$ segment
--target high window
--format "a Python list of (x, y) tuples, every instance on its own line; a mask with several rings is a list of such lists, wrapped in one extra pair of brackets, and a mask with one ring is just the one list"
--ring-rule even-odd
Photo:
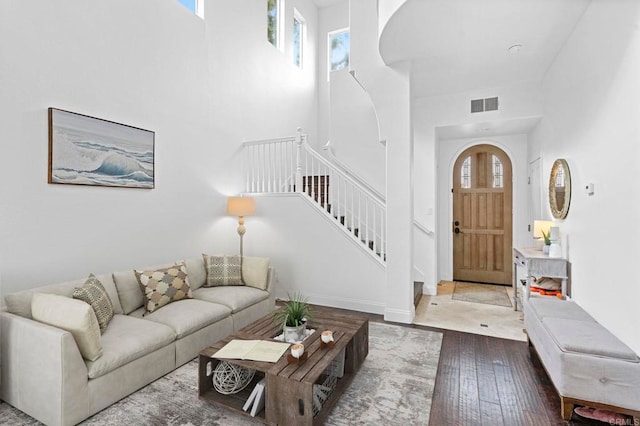
[(280, 29), (282, 18), (281, 20), (282, 10), (282, 0), (267, 0), (267, 38), (270, 43), (277, 48), (281, 48), (281, 27)]
[(303, 63), (304, 46), (306, 35), (306, 28), (305, 21), (301, 14), (294, 8), (293, 33), (293, 63), (302, 69)]
[(493, 177), (493, 188), (503, 188), (503, 167), (502, 163), (498, 157), (492, 154)]
[(177, 1), (193, 13), (201, 17), (202, 18), (204, 18), (203, 8), (204, 4), (204, 0), (179, 0)]
[(329, 71), (336, 71), (341, 69), (348, 68), (349, 64), (350, 42), (350, 37), (349, 28), (329, 33), (328, 46), (329, 50), (328, 54), (329, 58)]
[(469, 155), (464, 161), (461, 168), (461, 188), (462, 188), (466, 189), (471, 188), (471, 158)]

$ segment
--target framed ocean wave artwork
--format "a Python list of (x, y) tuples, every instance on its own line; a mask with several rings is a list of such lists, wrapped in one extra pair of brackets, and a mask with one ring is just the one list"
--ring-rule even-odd
[(49, 137), (49, 167), (48, 182), (54, 184), (66, 184), (154, 189), (154, 151), (155, 133), (150, 131), (106, 120), (54, 108), (48, 108)]

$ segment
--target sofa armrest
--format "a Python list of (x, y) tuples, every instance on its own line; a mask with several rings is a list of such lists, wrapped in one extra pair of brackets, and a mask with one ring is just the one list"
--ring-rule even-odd
[(64, 425), (77, 423), (89, 416), (88, 385), (88, 374), (86, 365), (71, 333), (42, 323), (5, 312), (0, 312), (1, 342), (0, 346), (3, 375), (0, 387), (0, 398), (47, 425)]

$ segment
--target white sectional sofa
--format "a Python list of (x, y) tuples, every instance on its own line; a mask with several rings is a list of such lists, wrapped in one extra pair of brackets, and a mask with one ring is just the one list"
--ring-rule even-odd
[(266, 269), (266, 285), (254, 287), (248, 285), (216, 287), (204, 287), (207, 273), (202, 257), (185, 261), (193, 298), (176, 301), (145, 315), (142, 291), (133, 270), (117, 272), (97, 277), (108, 294), (115, 314), (101, 337), (102, 355), (94, 361), (84, 360), (72, 333), (32, 319), (31, 303), (34, 293), (55, 294), (71, 298), (75, 288), (82, 286), (85, 280), (56, 284), (11, 294), (5, 297), (7, 310), (0, 313), (1, 339), (2, 381), (0, 385), (0, 398), (47, 425), (71, 425), (76, 424), (194, 358), (205, 347), (274, 310), (275, 305), (273, 268)]
[(561, 415), (566, 421), (570, 418), (575, 404), (610, 410), (615, 412), (628, 414), (640, 418), (640, 357), (618, 339), (573, 301), (567, 301), (549, 297), (531, 298), (524, 306), (524, 318), (529, 341), (533, 346), (553, 383), (561, 399)]

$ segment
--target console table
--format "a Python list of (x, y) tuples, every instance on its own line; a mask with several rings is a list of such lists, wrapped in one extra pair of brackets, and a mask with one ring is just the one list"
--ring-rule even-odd
[(568, 260), (561, 258), (552, 258), (535, 248), (513, 248), (513, 279), (514, 301), (514, 310), (517, 310), (517, 292), (518, 288), (517, 279), (517, 267), (520, 266), (524, 268), (526, 272), (526, 289), (524, 297), (528, 299), (530, 292), (530, 276), (542, 276), (552, 278), (558, 278), (562, 279), (562, 283), (561, 292), (564, 299), (567, 295), (567, 281), (569, 277), (569, 273)]

